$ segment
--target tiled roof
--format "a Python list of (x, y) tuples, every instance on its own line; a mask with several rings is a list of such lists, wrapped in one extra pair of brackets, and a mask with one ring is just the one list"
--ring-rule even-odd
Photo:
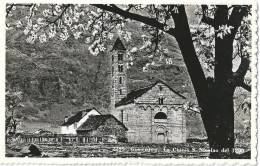
[(106, 114), (108, 115), (92, 115), (76, 130), (81, 130), (81, 131), (83, 130), (88, 131), (95, 130), (100, 126), (103, 124), (104, 124), (104, 122), (110, 118), (113, 118), (114, 119), (127, 130), (127, 129), (124, 124), (117, 119), (112, 115), (110, 114)]
[(91, 109), (82, 110), (78, 112), (74, 115), (70, 117), (69, 118), (66, 123), (65, 121), (61, 126), (68, 126), (76, 122), (79, 122), (82, 118), (83, 112), (87, 113), (94, 109), (95, 111), (96, 109), (95, 108), (91, 108)]
[(134, 102), (135, 99), (141, 96), (157, 84), (160, 83), (164, 84), (165, 85), (172, 91), (179, 96), (184, 99), (186, 99), (186, 97), (185, 97), (177, 92), (177, 91), (174, 90), (168, 85), (164, 82), (160, 80), (156, 81), (155, 83), (148, 86), (147, 87), (136, 90), (134, 90), (127, 94), (127, 96), (119, 101), (119, 102), (115, 104), (115, 108), (116, 107), (129, 104)]
[(112, 50), (126, 50), (126, 49), (119, 37), (118, 37), (115, 42), (113, 47)]

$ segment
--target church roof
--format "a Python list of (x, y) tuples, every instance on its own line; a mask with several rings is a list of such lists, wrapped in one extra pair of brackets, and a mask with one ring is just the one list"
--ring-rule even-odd
[(115, 42), (113, 47), (111, 51), (116, 50), (126, 50), (125, 46), (124, 45), (120, 39), (119, 37), (118, 37)]
[(83, 115), (83, 112), (85, 114), (89, 112), (94, 109), (95, 110), (97, 109), (94, 108), (89, 108), (91, 109), (82, 110), (78, 112), (74, 115), (70, 117), (69, 118), (66, 123), (65, 121), (61, 126), (68, 126), (76, 122), (78, 122), (82, 119)]
[(115, 104), (115, 108), (116, 107), (129, 104), (134, 102), (135, 99), (141, 96), (157, 84), (160, 83), (161, 83), (165, 85), (172, 91), (179, 96), (184, 99), (186, 99), (186, 97), (185, 97), (176, 91), (171, 88), (171, 87), (161, 80), (156, 81), (155, 83), (148, 86), (140, 89), (134, 90), (127, 94), (127, 96), (123, 98), (117, 103)]
[(127, 129), (124, 124), (117, 119), (112, 115), (110, 114), (106, 114), (108, 115), (92, 115), (76, 130), (83, 130), (87, 131), (96, 130), (99, 126), (103, 125), (106, 121), (107, 120), (111, 118), (114, 119), (127, 130)]

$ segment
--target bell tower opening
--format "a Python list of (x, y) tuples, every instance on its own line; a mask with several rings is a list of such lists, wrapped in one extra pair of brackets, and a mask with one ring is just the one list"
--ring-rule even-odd
[(126, 65), (126, 51), (125, 47), (119, 37), (118, 37), (115, 42), (111, 51), (110, 52), (111, 73), (111, 105), (112, 109), (114, 108), (116, 103), (120, 101), (122, 98), (126, 97), (127, 93), (127, 80)]

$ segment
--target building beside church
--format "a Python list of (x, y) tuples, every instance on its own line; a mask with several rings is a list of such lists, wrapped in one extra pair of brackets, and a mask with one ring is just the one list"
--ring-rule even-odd
[(186, 120), (183, 105), (186, 101), (185, 97), (174, 90), (166, 83), (160, 80), (146, 87), (128, 92), (127, 87), (127, 82), (126, 49), (120, 39), (118, 37), (110, 53), (111, 61), (111, 114), (124, 124), (128, 130), (127, 135), (128, 142), (141, 143), (181, 143), (186, 142)]
[[(124, 142), (127, 140), (126, 137), (126, 131), (128, 130), (124, 124), (113, 116), (114, 115), (106, 114), (102, 114), (94, 108), (89, 108), (91, 109), (85, 109), (75, 113), (75, 114), (69, 117), (67, 115), (64, 120), (64, 121), (61, 126), (61, 134), (68, 135), (74, 135), (92, 137), (97, 137), (107, 139), (113, 138), (117, 142)], [(40, 133), (36, 133), (34, 134), (38, 134)]]
[(75, 135), (77, 134), (77, 130), (82, 124), (86, 122), (89, 117), (95, 115), (100, 115), (100, 113), (94, 108), (90, 108), (92, 109), (85, 109), (78, 112), (70, 117), (66, 116), (64, 119), (64, 121), (61, 126), (61, 134), (71, 134)]
[(90, 116), (77, 130), (77, 134), (80, 135), (94, 136), (101, 137), (114, 137), (117, 141), (118, 142), (125, 142), (126, 140), (126, 133), (127, 129), (124, 124), (114, 117), (113, 115), (108, 114), (106, 115), (98, 115)]

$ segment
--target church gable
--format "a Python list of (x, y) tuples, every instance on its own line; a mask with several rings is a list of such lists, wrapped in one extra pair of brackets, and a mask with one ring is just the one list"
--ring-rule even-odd
[(186, 99), (186, 98), (177, 92), (172, 89), (172, 88), (162, 81), (157, 81), (156, 83), (152, 84), (151, 85), (140, 89), (134, 90), (127, 94), (127, 96), (114, 105), (117, 107), (124, 105), (127, 105), (133, 103), (142, 103), (161, 104), (179, 104), (183, 103), (183, 100)]
[(147, 92), (143, 94), (139, 97), (135, 99), (135, 103), (147, 103), (163, 105), (164, 104), (182, 104), (184, 99), (186, 99), (186, 98), (177, 92), (173, 90), (173, 89), (163, 82), (161, 81), (159, 81), (153, 85)]

